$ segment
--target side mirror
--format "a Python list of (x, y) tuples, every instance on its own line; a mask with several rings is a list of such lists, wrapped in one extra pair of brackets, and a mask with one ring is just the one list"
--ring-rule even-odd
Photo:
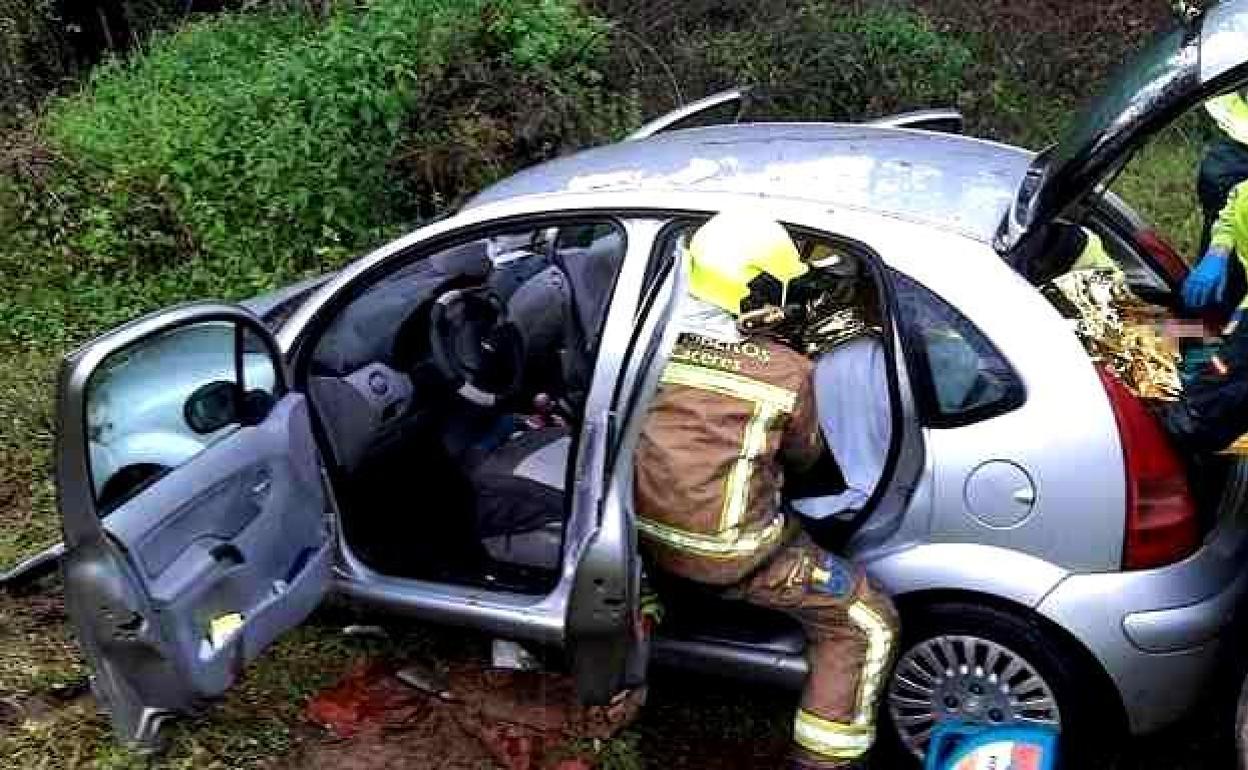
[(270, 392), (260, 389), (253, 389), (244, 392), (237, 383), (229, 381), (216, 381), (202, 386), (189, 396), (184, 406), (184, 417), (188, 426), (198, 434), (207, 435), (234, 424), (249, 426), (261, 423), (274, 405), (275, 399)]
[(186, 423), (195, 432), (202, 435), (212, 434), (229, 425), (242, 422), (242, 404), (244, 395), (237, 383), (230, 381), (216, 381), (201, 386), (187, 398), (183, 410)]

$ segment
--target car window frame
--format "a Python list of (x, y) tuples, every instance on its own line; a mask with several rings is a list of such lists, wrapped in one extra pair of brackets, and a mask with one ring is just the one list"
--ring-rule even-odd
[[(619, 289), (620, 276), (625, 272), (628, 256), (634, 245), (630, 222), (639, 218), (622, 209), (557, 209), (486, 219), (407, 244), (356, 274), (317, 307), (313, 316), (302, 328), (288, 357), (293, 390), (308, 394), (317, 349), (325, 334), (349, 305), (364, 296), (373, 288), (396, 274), (438, 254), (508, 231), (533, 231), (582, 225), (609, 225), (620, 234), (621, 264), (612, 280), (598, 328), (599, 338), (593, 357), (591, 373), (601, 365), (607, 341), (600, 339), (607, 326), (611, 305)], [(535, 593), (524, 593), (525, 597), (554, 595), (559, 589), (569, 552), (570, 527), (577, 503), (578, 474), (584, 472), (585, 440), (593, 437), (596, 430), (586, 412), (570, 435), (569, 458), (564, 480), (566, 518), (561, 537), (561, 564), (548, 584)], [(310, 398), (313, 433), (322, 452), (326, 478), (331, 489), (341, 483), (342, 468), (334, 454), (315, 400)], [(490, 590), (488, 586), (446, 582), (440, 584), (458, 590)], [(349, 541), (340, 538), (352, 561), (367, 567), (354, 552)]]
[[(290, 371), (273, 335), (258, 318), (244, 307), (209, 301), (196, 301), (176, 305), (150, 313), (113, 328), (66, 355), (58, 375), (57, 435), (71, 445), (57, 453), (56, 479), (65, 546), (69, 547), (103, 529), (105, 516), (136, 496), (131, 496), (105, 511), (99, 503), (92, 463), (89, 456), (88, 390), (97, 368), (115, 354), (177, 329), (205, 323), (226, 322), (233, 324), (236, 330), (232, 353), (237, 367), (243, 329), (249, 328), (261, 342), (274, 368), (273, 395), (278, 400), (291, 391)], [(67, 508), (90, 510), (90, 521), (65, 515)], [(169, 469), (144, 485), (135, 495), (150, 487), (174, 469)], [(89, 369), (90, 376), (78, 380), (76, 373)]]
[[(948, 429), (963, 427), (1001, 416), (1019, 409), (1026, 403), (1028, 395), (1026, 385), (1015, 366), (983, 330), (953, 304), (919, 280), (894, 268), (888, 268), (889, 278), (895, 292), (898, 311), (901, 311), (901, 294), (906, 290), (905, 283), (913, 285), (921, 295), (934, 300), (953, 314), (957, 321), (972, 332), (1006, 367), (1009, 376), (1006, 391), (998, 399), (955, 413), (947, 412), (940, 403), (933, 370), (922, 334), (924, 330), (916, 325), (915, 320), (903, 312), (898, 312), (900, 337), (922, 425), (927, 428)], [(976, 350), (977, 361), (983, 359), (982, 351)]]
[[(317, 306), (313, 315), (302, 327), (289, 355), (292, 388), (306, 393), (315, 350), (327, 329), (346, 307), (393, 274), (444, 251), (485, 238), (502, 230), (538, 229), (579, 224), (600, 224), (609, 223), (623, 235), (621, 247), (626, 256), (630, 247), (630, 238), (627, 223), (630, 217), (626, 212), (610, 210), (559, 210), (502, 217), (486, 220), (413, 242), (379, 260), (351, 278), (349, 283), (336, 288), (331, 296)], [(614, 296), (620, 276), (618, 270), (607, 296)]]
[[(90, 485), (95, 513), (101, 520), (170, 473), (191, 462), (201, 454), (240, 430), (258, 424), (259, 420), (247, 420), (245, 406), (247, 381), (245, 340), (250, 332), (252, 338), (261, 341), (260, 349), (251, 352), (267, 356), (274, 377), (270, 395), (276, 403), (287, 391), (286, 374), (282, 357), (273, 344), (271, 334), (261, 325), (235, 317), (206, 316), (197, 320), (148, 333), (113, 350), (103, 357), (86, 381), (81, 396), (83, 400), (83, 436), (90, 436), (91, 399), (100, 376), (112, 358), (124, 355), (161, 337), (168, 337), (198, 327), (213, 325), (228, 325), (232, 332), (231, 349), (228, 354), (232, 368), (233, 381), (215, 380), (199, 384), (176, 410), (176, 419), (203, 441), (200, 449), (176, 465), (159, 466), (161, 470), (115, 499), (106, 499), (103, 494), (109, 483), (119, 472), (136, 465), (123, 466), (97, 488), (95, 467), (87, 450), (86, 476)], [(207, 387), (228, 384), (233, 388), (233, 419), (208, 432), (198, 431), (188, 418), (188, 410), (192, 399)]]
[(683, 229), (706, 221), (709, 216), (671, 214), (667, 215), (658, 214), (650, 218), (661, 225), (653, 237), (642, 280), (641, 292), (634, 309), (634, 329), (621, 356), (622, 366), (609, 401), (614, 407), (609, 420), (605, 466), (609, 470), (615, 467), (622, 444), (624, 428), (637, 414), (642, 405), (638, 403), (641, 394), (635, 389), (625, 392), (636, 379), (628, 376), (630, 370), (639, 376), (649, 363), (635, 364), (634, 359), (650, 341), (642, 338), (645, 319), (653, 312), (669, 275), (678, 267), (679, 259), (667, 259), (669, 241)]

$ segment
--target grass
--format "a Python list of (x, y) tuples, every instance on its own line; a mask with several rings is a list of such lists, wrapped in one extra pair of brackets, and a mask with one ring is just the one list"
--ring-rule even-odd
[(1206, 126), (1202, 117), (1190, 115), (1167, 129), (1142, 149), (1138, 156), (1128, 164), (1111, 188), (1171, 241), (1180, 254), (1191, 260), (1198, 258), (1203, 216), (1195, 191), (1197, 172), (1204, 145)]
[(403, 624), (392, 625), (388, 639), (343, 635), (342, 626), (362, 619), (356, 613), (334, 608), (325, 609), (310, 623), (286, 636), (251, 667), (225, 700), (199, 718), (175, 722), (167, 731), (168, 748), (155, 759), (124, 749), (113, 740), (106, 717), (96, 712), (91, 699), (78, 699), (59, 705), (51, 694), (80, 684), (87, 673), (68, 635), (59, 596), (54, 593), (37, 599), (17, 599), (0, 596), (0, 643), (7, 650), (0, 671), (0, 692), (23, 703), (50, 701), (51, 708), (43, 708), (6, 729), (0, 722), (0, 769), (13, 770), (41, 767), (175, 770), (271, 767), (308, 736), (318, 734), (301, 716), (310, 697), (345, 674), (355, 663), (380, 657), (432, 660), (464, 655), (465, 649), (480, 650), (460, 634)]
[(55, 491), (52, 479), (53, 432), (52, 399), (55, 366), (60, 350), (53, 342), (47, 347), (0, 341), (0, 358), (5, 364), (0, 382), (0, 467), (0, 565), (7, 565), (59, 540), (59, 522), (55, 512)]
[[(157, 761), (120, 747), (113, 739), (107, 721), (88, 698), (25, 720), (0, 736), (0, 767), (15, 768), (43, 767), (160, 768), (229, 768), (256, 767), (285, 754), (298, 741), (299, 714), (309, 695), (341, 675), (353, 661), (372, 652), (350, 643), (331, 629), (313, 626), (301, 629), (279, 642), (262, 661), (247, 671), (247, 679), (205, 717), (175, 724), (168, 732), (169, 748)], [(75, 662), (64, 670), (79, 673)]]

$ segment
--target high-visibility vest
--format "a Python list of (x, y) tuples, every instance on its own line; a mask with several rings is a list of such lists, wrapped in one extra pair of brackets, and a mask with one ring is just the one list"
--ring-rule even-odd
[(1109, 255), (1100, 236), (1084, 227), (1083, 232), (1086, 238), (1085, 247), (1070, 270), (1112, 270), (1120, 273), (1122, 271)]
[(1224, 133), (1234, 140), (1242, 144), (1248, 145), (1248, 102), (1240, 92), (1233, 92), (1210, 100), (1205, 103), (1205, 107)]
[[(1211, 248), (1227, 253), (1234, 253), (1248, 271), (1248, 180), (1233, 188), (1226, 204), (1213, 226), (1211, 233)], [(1240, 309), (1248, 309), (1248, 294), (1240, 304)]]

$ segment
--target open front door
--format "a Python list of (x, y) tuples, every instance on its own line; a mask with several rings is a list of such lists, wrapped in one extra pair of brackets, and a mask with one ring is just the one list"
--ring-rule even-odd
[(676, 309), (686, 289), (686, 278), (676, 237), (659, 238), (658, 250), (652, 256), (636, 318), (636, 330), (626, 349), (618, 354), (624, 357), (608, 420), (605, 492), (602, 500), (599, 532), (583, 556), (567, 614), (568, 648), (580, 698), (589, 703), (606, 703), (613, 695), (644, 682), (649, 651), (642, 628), (640, 591), (642, 567), (636, 539), (633, 482), (633, 451), (639, 439), (643, 421), (677, 337)]
[(64, 576), (68, 612), (93, 674), (93, 690), (110, 714), (120, 740), (152, 747), (161, 722), (176, 713), (193, 713), (228, 689), (246, 665), (280, 634), (303, 621), (325, 595), (330, 579), (331, 541), (319, 460), (303, 395), (287, 392), (284, 366), (269, 333), (253, 315), (232, 305), (196, 304), (154, 314), (98, 338), (65, 358), (60, 375), (57, 477), (65, 540)]

